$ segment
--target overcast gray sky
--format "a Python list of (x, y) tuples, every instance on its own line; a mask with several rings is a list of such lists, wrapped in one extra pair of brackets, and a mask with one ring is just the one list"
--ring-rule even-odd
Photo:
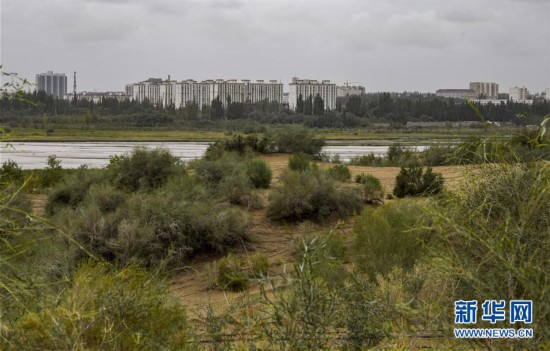
[(51, 70), (67, 74), (72, 88), (72, 70), (78, 71), (78, 90), (123, 90), (125, 84), (153, 77), (166, 77), (170, 74), (173, 79), (276, 79), (288, 84), (292, 76), (314, 79), (328, 79), (340, 84), (346, 81), (359, 82), (370, 91), (434, 91), (439, 88), (468, 88), (469, 81), (493, 81), (499, 83), (501, 92), (507, 92), (510, 86), (526, 85), (531, 92), (539, 92), (550, 86), (550, 0), (325, 0), (209, 0), (1, 0), (1, 61), (5, 71), (14, 72), (33, 81), (35, 74)]

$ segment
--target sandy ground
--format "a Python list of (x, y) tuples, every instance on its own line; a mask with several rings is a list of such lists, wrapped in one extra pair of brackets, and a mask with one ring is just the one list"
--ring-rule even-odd
[[(317, 225), (309, 223), (286, 225), (271, 222), (266, 215), (266, 208), (251, 211), (252, 222), (250, 242), (237, 249), (236, 254), (245, 259), (256, 251), (263, 253), (268, 259), (270, 266), (270, 274), (276, 274), (291, 269), (295, 242), (309, 234), (326, 232), (338, 225), (337, 234), (342, 235), (346, 243), (352, 243), (354, 219), (350, 218), (341, 222), (333, 221), (321, 227)], [(242, 294), (225, 291), (215, 288), (215, 268), (213, 263), (218, 257), (199, 257), (191, 264), (173, 277), (170, 284), (170, 290), (181, 299), (182, 303), (190, 310), (203, 308), (207, 304), (217, 307), (228, 305), (233, 299), (237, 298)], [(372, 174), (380, 179), (387, 192), (391, 192), (394, 185), (395, 178), (399, 171), (399, 167), (371, 167), (349, 166), (352, 176), (362, 173)], [(279, 182), (280, 175), (287, 167), (289, 154), (270, 154), (259, 156), (269, 163), (273, 172), (272, 186), (276, 187)], [(455, 187), (462, 169), (456, 166), (444, 167), (434, 167), (434, 171), (442, 173), (448, 187)], [(246, 294), (253, 294), (258, 293), (258, 288), (253, 284)], [(264, 191), (262, 194), (267, 204), (268, 191)], [(330, 164), (320, 164), (321, 167), (330, 167)]]

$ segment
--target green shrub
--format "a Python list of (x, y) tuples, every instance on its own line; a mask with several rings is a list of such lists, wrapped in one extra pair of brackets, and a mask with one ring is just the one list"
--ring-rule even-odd
[(248, 280), (246, 275), (242, 269), (243, 263), (242, 259), (232, 254), (229, 254), (218, 261), (217, 266), (217, 283), (219, 287), (223, 289), (227, 289), (233, 291), (242, 291), (246, 289), (248, 285)]
[(421, 241), (425, 239), (427, 234), (416, 228), (420, 228), (419, 217), (422, 207), (412, 200), (400, 200), (375, 208), (369, 208), (357, 219), (355, 230), (356, 238), (355, 247), (361, 258), (358, 262), (360, 269), (366, 273), (374, 281), (378, 274), (385, 275), (397, 266), (406, 269), (412, 268), (416, 261), (422, 257), (422, 250)]
[(157, 349), (184, 350), (189, 348), (188, 326), (185, 312), (180, 302), (176, 301), (166, 290), (164, 283), (146, 271), (131, 266), (116, 270), (106, 264), (88, 263), (79, 268), (69, 287), (47, 305), (42, 307), (39, 312), (29, 311), (15, 323), (7, 328), (9, 343), (4, 344), (7, 350), (39, 349), (60, 350), (76, 349), (89, 350), (105, 349), (110, 350), (150, 350)]
[(62, 180), (64, 173), (61, 164), (61, 160), (57, 159), (56, 155), (49, 155), (47, 161), (47, 167), (43, 171), (39, 173), (40, 175), (40, 183), (42, 187), (46, 188), (54, 186)]
[(24, 177), (23, 172), (16, 162), (11, 160), (8, 160), (3, 163), (0, 169), (0, 182), (19, 182), (23, 181)]
[(310, 155), (317, 155), (325, 144), (325, 140), (316, 138), (310, 129), (300, 126), (293, 126), (287, 126), (283, 128), (279, 128), (270, 133), (269, 138), (272, 142), (276, 151), (286, 153), (304, 153)]
[(59, 209), (65, 207), (76, 208), (84, 199), (91, 184), (96, 183), (102, 180), (104, 173), (102, 170), (94, 170), (79, 169), (75, 173), (67, 175), (64, 179), (64, 181), (59, 183), (56, 187), (52, 189), (48, 197), (45, 208), (47, 213), (50, 215), (54, 214)]
[(132, 195), (122, 205), (118, 205), (113, 212), (104, 212), (99, 197), (92, 194), (84, 207), (70, 213), (64, 218), (64, 225), (69, 233), (90, 252), (110, 261), (117, 261), (123, 264), (133, 262), (143, 266), (157, 266), (162, 263), (173, 265), (185, 263), (195, 254), (205, 251), (223, 252), (229, 247), (242, 244), (242, 240), (247, 240), (249, 221), (246, 213), (237, 208), (205, 198), (190, 201), (185, 195), (169, 192), (167, 188), (147, 193), (140, 192)]
[(255, 188), (263, 188), (267, 189), (270, 185), (272, 177), (272, 173), (271, 169), (268, 164), (264, 161), (259, 159), (255, 159), (248, 162), (247, 165), (246, 173), (251, 181)]
[(255, 252), (250, 258), (250, 278), (261, 278), (266, 276), (269, 268), (269, 264), (266, 256), (259, 252)]
[(135, 148), (130, 155), (116, 156), (111, 158), (110, 164), (107, 167), (107, 174), (112, 183), (118, 188), (133, 191), (141, 189), (150, 189), (159, 187), (166, 183), (168, 178), (183, 171), (178, 158), (170, 154), (169, 150), (160, 149), (148, 150), (144, 148)]
[[(476, 299), (482, 296), (506, 297), (506, 299), (533, 300), (533, 327), (537, 332), (534, 339), (513, 341), (516, 349), (545, 349), (550, 339), (550, 302), (548, 298), (548, 288), (550, 284), (550, 238), (550, 168), (543, 162), (529, 164), (486, 164), (467, 175), (459, 188), (445, 196), (440, 207), (432, 206), (430, 213), (435, 215), (434, 225), (439, 241), (433, 252), (442, 271), (454, 282), (448, 291), (449, 299)], [(505, 344), (495, 346), (500, 349), (512, 346), (508, 339)]]
[(333, 178), (338, 181), (345, 182), (349, 181), (351, 178), (351, 173), (349, 169), (346, 165), (338, 164), (337, 164), (328, 169), (328, 174)]
[(384, 198), (384, 188), (380, 180), (376, 177), (370, 174), (365, 174), (363, 173), (356, 176), (355, 179), (356, 183), (363, 184), (363, 188), (364, 194), (366, 199), (380, 198)]
[(396, 197), (414, 196), (423, 195), (434, 195), (440, 193), (443, 189), (443, 183), (444, 183), (442, 175), (438, 173), (434, 173), (429, 166), (424, 173), (422, 166), (412, 166), (407, 168), (402, 167), (396, 178), (395, 188), (393, 192)]
[(90, 204), (97, 207), (101, 213), (107, 213), (116, 211), (117, 208), (124, 203), (126, 197), (124, 193), (113, 186), (109, 184), (100, 183), (98, 184), (92, 184), (89, 188), (86, 197), (84, 201), (88, 204)]
[(298, 153), (290, 156), (288, 163), (288, 168), (295, 171), (304, 171), (310, 168), (310, 164), (311, 162), (309, 157), (303, 153)]
[(350, 162), (351, 165), (360, 166), (382, 166), (385, 160), (381, 158), (376, 156), (372, 153), (371, 153), (367, 155), (357, 156), (352, 158)]
[(322, 220), (334, 215), (342, 218), (361, 211), (363, 206), (361, 200), (352, 189), (342, 188), (336, 187), (334, 180), (325, 173), (316, 169), (312, 169), (301, 172), (287, 171), (281, 177), (281, 185), (274, 189), (270, 195), (267, 216), (273, 220), (300, 220), (307, 219)]
[(451, 146), (444, 146), (434, 145), (427, 148), (421, 153), (423, 160), (423, 164), (426, 166), (436, 166), (447, 165), (452, 164), (452, 157), (454, 150)]

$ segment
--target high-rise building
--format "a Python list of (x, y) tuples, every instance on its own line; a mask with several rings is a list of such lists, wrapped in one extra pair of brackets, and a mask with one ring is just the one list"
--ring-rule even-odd
[(360, 95), (365, 94), (365, 88), (362, 86), (350, 86), (347, 85), (343, 86), (338, 86), (336, 89), (337, 93), (337, 97), (344, 97), (348, 95)]
[(67, 76), (63, 73), (54, 73), (53, 71), (49, 71), (45, 73), (37, 74), (35, 82), (38, 90), (43, 91), (55, 98), (63, 99), (67, 92)]
[(547, 88), (545, 91), (545, 99), (548, 101), (550, 101), (550, 88)]
[(184, 81), (166, 80), (155, 78), (151, 78), (147, 80), (139, 83), (126, 85), (126, 92), (134, 100), (141, 102), (146, 100), (153, 104), (168, 106), (172, 105), (177, 108), (183, 108), (189, 101), (195, 101), (201, 110), (203, 105), (210, 105), (212, 101), (218, 97), (224, 106), (227, 107), (228, 102), (253, 103), (265, 101), (282, 103), (283, 97), (283, 85), (275, 80), (266, 81), (260, 80), (253, 82), (249, 80), (243, 80), (239, 82), (235, 79), (225, 80), (221, 79), (213, 80), (207, 80), (199, 82), (189, 79)]
[(462, 99), (475, 99), (477, 96), (476, 91), (475, 91), (471, 89), (440, 89), (436, 91), (436, 96), (449, 98)]
[(523, 101), (528, 100), (528, 97), (529, 93), (526, 87), (524, 86), (520, 87), (516, 86), (509, 89), (509, 99), (512, 101)]
[(289, 85), (289, 107), (291, 110), (295, 110), (299, 96), (301, 95), (304, 101), (311, 96), (313, 100), (318, 93), (324, 102), (324, 106), (326, 110), (334, 110), (336, 107), (336, 84), (332, 83), (328, 80), (316, 81), (318, 80), (300, 79), (293, 76), (292, 81)]
[(499, 93), (498, 90), (499, 87), (497, 83), (491, 82), (470, 82), (470, 89), (475, 91), (477, 95), (477, 97), (481, 97), (489, 99), (495, 99), (497, 98)]

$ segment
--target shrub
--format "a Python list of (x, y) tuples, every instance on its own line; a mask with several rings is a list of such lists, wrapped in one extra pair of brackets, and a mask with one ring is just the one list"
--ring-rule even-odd
[(325, 144), (325, 140), (315, 138), (311, 130), (301, 126), (285, 126), (287, 127), (277, 129), (268, 136), (272, 140), (275, 149), (279, 152), (290, 153), (296, 153), (301, 152), (310, 155), (314, 155), (319, 153)]
[(29, 311), (8, 329), (8, 338), (10, 347), (15, 350), (28, 349), (84, 349), (88, 350), (97, 349), (128, 350), (133, 349), (187, 349), (189, 340), (186, 330), (188, 327), (185, 312), (181, 304), (168, 294), (162, 281), (144, 270), (131, 266), (116, 270), (105, 264), (89, 262), (79, 268), (68, 289), (64, 290), (52, 303), (43, 307), (37, 312)]
[(265, 255), (259, 252), (255, 252), (250, 258), (250, 278), (259, 278), (264, 277), (268, 274), (269, 264), (267, 258)]
[(362, 173), (362, 174), (357, 175), (355, 179), (356, 183), (363, 184), (363, 188), (364, 194), (366, 199), (383, 198), (384, 194), (384, 189), (382, 185), (380, 180), (376, 177), (370, 174), (366, 174)]
[(60, 182), (63, 177), (63, 170), (61, 164), (61, 160), (57, 159), (56, 155), (49, 155), (47, 161), (47, 166), (40, 174), (40, 182), (42, 187), (50, 187), (55, 185)]
[(427, 166), (433, 166), (448, 165), (452, 163), (452, 156), (454, 151), (453, 147), (445, 146), (434, 145), (427, 148), (421, 153), (423, 160), (423, 164)]
[(289, 170), (290, 169), (296, 171), (303, 171), (307, 170), (310, 166), (310, 160), (308, 156), (302, 153), (298, 153), (290, 156), (288, 163)]
[(377, 274), (385, 275), (396, 266), (409, 270), (422, 255), (421, 239), (426, 239), (426, 233), (416, 228), (422, 227), (418, 216), (422, 208), (412, 200), (400, 200), (375, 208), (369, 208), (357, 219), (355, 230), (356, 238), (355, 247), (360, 255), (359, 267), (374, 281)]
[(178, 158), (170, 154), (169, 150), (160, 149), (148, 150), (144, 148), (135, 148), (131, 154), (127, 155), (112, 157), (110, 163), (107, 167), (107, 173), (112, 183), (118, 188), (133, 191), (141, 189), (149, 189), (156, 188), (164, 184), (169, 177), (182, 172)]
[(232, 291), (242, 291), (246, 289), (248, 285), (248, 280), (245, 273), (242, 270), (243, 263), (242, 259), (232, 254), (229, 254), (223, 258), (218, 261), (217, 266), (217, 282), (220, 288), (224, 289), (228, 289)]
[(224, 252), (227, 248), (241, 243), (248, 238), (249, 217), (240, 209), (206, 198), (198, 198), (193, 202), (185, 195), (169, 192), (172, 188), (165, 190), (163, 189), (148, 193), (139, 192), (130, 196), (123, 205), (117, 206), (115, 212), (102, 212), (100, 197), (92, 194), (84, 207), (70, 213), (64, 218), (67, 231), (90, 252), (110, 261), (117, 261), (123, 264), (133, 262), (143, 266), (157, 266), (162, 263), (172, 265), (184, 263), (191, 257), (199, 252), (206, 251)]
[(247, 165), (246, 173), (251, 181), (255, 188), (269, 188), (271, 181), (272, 177), (272, 173), (271, 169), (268, 164), (264, 161), (259, 159), (255, 159), (248, 162)]
[(396, 197), (414, 196), (423, 195), (433, 195), (439, 193), (443, 190), (443, 179), (442, 175), (438, 173), (434, 173), (430, 167), (424, 172), (422, 166), (412, 166), (407, 168), (402, 167), (396, 178), (395, 188), (393, 192)]
[(103, 171), (99, 170), (91, 170), (79, 169), (73, 174), (67, 175), (63, 181), (57, 187), (53, 188), (48, 197), (45, 208), (47, 213), (50, 215), (54, 214), (59, 209), (65, 207), (76, 208), (84, 199), (91, 184), (101, 181), (103, 177)]
[(329, 168), (328, 173), (331, 177), (338, 181), (345, 182), (350, 180), (351, 178), (351, 173), (349, 169), (346, 165), (338, 164)]
[(11, 160), (6, 160), (2, 165), (0, 169), (0, 182), (21, 182), (24, 177), (23, 172), (16, 162)]
[[(482, 166), (467, 176), (461, 187), (446, 195), (440, 208), (434, 207), (429, 211), (435, 215), (434, 225), (439, 241), (438, 250), (434, 250), (438, 264), (454, 283), (448, 292), (450, 299), (475, 299), (481, 296), (502, 296), (508, 299), (533, 300), (533, 328), (538, 331), (535, 337), (522, 345), (521, 339), (514, 342), (516, 349), (545, 349), (550, 339), (550, 305), (548, 297), (550, 262), (550, 242), (548, 234), (550, 229), (550, 168), (543, 161), (532, 164), (490, 164)], [(512, 346), (508, 343), (498, 346), (503, 348)]]
[(357, 156), (352, 158), (350, 162), (351, 165), (360, 166), (382, 166), (384, 161), (381, 157), (378, 157), (371, 153), (367, 155)]
[(325, 219), (332, 215), (336, 215), (342, 218), (361, 211), (363, 206), (360, 198), (350, 189), (336, 187), (333, 179), (325, 173), (315, 169), (312, 169), (301, 172), (288, 171), (281, 176), (281, 185), (274, 189), (270, 195), (267, 213), (268, 217), (274, 220), (296, 220), (311, 219), (320, 220)]

